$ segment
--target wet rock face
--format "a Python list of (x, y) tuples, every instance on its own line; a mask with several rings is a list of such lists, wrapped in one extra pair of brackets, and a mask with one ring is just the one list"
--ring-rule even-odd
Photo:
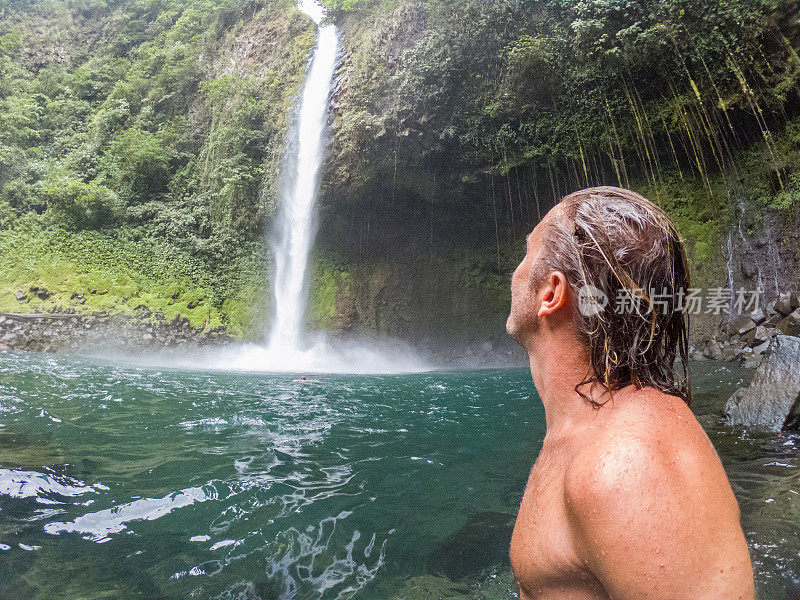
[(724, 409), (727, 422), (732, 425), (740, 425), (760, 427), (776, 432), (785, 431), (800, 431), (800, 338), (782, 335), (778, 335), (770, 341), (768, 349), (749, 386), (736, 391), (727, 402)]

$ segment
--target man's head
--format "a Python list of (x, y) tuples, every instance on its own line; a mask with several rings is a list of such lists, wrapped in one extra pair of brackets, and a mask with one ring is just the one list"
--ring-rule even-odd
[[(531, 354), (560, 352), (555, 346), (570, 338), (583, 349), (590, 367), (586, 377), (576, 389), (588, 402), (599, 404), (580, 390), (581, 386), (597, 382), (604, 390), (612, 392), (632, 384), (638, 387), (650, 386), (690, 402), (688, 367), (688, 317), (681, 307), (689, 282), (688, 269), (681, 239), (674, 225), (660, 208), (635, 192), (612, 187), (598, 187), (571, 193), (551, 210), (527, 238), (527, 254), (512, 277), (512, 304), (506, 330)], [(679, 355), (683, 364), (683, 375), (679, 379), (673, 365)]]

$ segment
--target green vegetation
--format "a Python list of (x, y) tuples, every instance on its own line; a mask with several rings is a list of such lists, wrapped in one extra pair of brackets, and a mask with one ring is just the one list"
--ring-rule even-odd
[[(709, 219), (721, 226), (729, 212), (724, 205), (726, 180), (739, 177), (751, 147), (759, 147), (759, 157), (747, 180), (770, 179), (769, 196), (785, 198), (772, 203), (780, 207), (789, 204), (784, 192), (799, 169), (795, 136), (778, 140), (800, 107), (797, 6), (795, 1), (715, 0), (711, 2), (603, 0), (472, 2), (386, 2), (355, 2), (347, 9), (334, 2), (346, 31), (351, 70), (347, 93), (338, 112), (337, 155), (329, 169), (328, 192), (333, 198), (345, 194), (361, 205), (381, 198), (374, 216), (385, 217), (398, 209), (385, 205), (401, 201), (440, 224), (455, 212), (461, 219), (460, 227), (473, 239), (495, 238), (499, 248), (505, 235), (517, 236), (565, 193), (591, 185), (610, 184), (646, 189), (657, 194), (685, 226), (687, 238), (697, 237), (698, 259), (718, 251)], [(427, 189), (407, 184), (406, 172), (426, 178)]]
[[(468, 294), (475, 319), (506, 310), (509, 276), (521, 253), (521, 238), (560, 196), (587, 185), (616, 184), (639, 190), (669, 210), (686, 239), (697, 284), (719, 284), (724, 266), (724, 238), (743, 207), (754, 216), (749, 229), (773, 214), (792, 227), (800, 210), (800, 31), (797, 0), (499, 0), (323, 0), (342, 34), (343, 70), (334, 97), (334, 133), (323, 179), (319, 245), (312, 273), (309, 319), (317, 327), (338, 327), (354, 318), (393, 331), (425, 286), (438, 288), (430, 309), (445, 312)], [(248, 334), (265, 321), (268, 254), (262, 239), (264, 225), (274, 212), (289, 107), (300, 86), (314, 35), (313, 24), (288, 0), (25, 0), (0, 6), (0, 310), (51, 310), (58, 307), (129, 312), (141, 305), (167, 315), (186, 314), (196, 326), (224, 326), (237, 333)], [(44, 286), (54, 294), (42, 300), (29, 287)]]
[[(261, 264), (243, 259), (226, 268), (234, 279), (227, 288), (219, 289), (219, 276), (209, 273), (202, 261), (164, 242), (156, 242), (151, 238), (135, 238), (135, 232), (124, 230), (114, 236), (94, 231), (69, 232), (56, 227), (44, 227), (37, 219), (27, 218), (0, 237), (0, 253), (10, 259), (0, 262), (0, 311), (37, 312), (71, 307), (81, 311), (106, 311), (132, 314), (142, 307), (154, 312), (159, 311), (169, 320), (178, 314), (188, 317), (194, 327), (209, 328), (225, 325), (233, 332), (243, 333), (263, 296), (263, 256)], [(45, 289), (50, 294), (41, 299), (31, 288)], [(249, 310), (243, 312), (241, 305), (247, 305)], [(263, 317), (263, 307), (257, 315)]]
[[(267, 215), (274, 209), (278, 172), (290, 103), (299, 86), (313, 39), (313, 25), (287, 0), (256, 3), (242, 0), (149, 1), (132, 0), (120, 2), (26, 2), (3, 5), (0, 29), (0, 226), (3, 230), (0, 269), (0, 307), (4, 310), (43, 310), (58, 307), (129, 312), (141, 305), (169, 316), (182, 313), (197, 326), (225, 326), (235, 333), (245, 331), (255, 318), (263, 318), (263, 282), (267, 259), (258, 240)], [(45, 286), (53, 296), (19, 303), (14, 292), (26, 293), (32, 285)]]
[(358, 2), (344, 18), (346, 27), (362, 29), (347, 39), (353, 53), (349, 97), (362, 111), (348, 107), (341, 115), (340, 143), (353, 145), (347, 152), (373, 164), (393, 157), (363, 151), (359, 134), (372, 132), (402, 159), (413, 159), (422, 144), (423, 154), (458, 158), (458, 164), (480, 167), (500, 178), (522, 167), (552, 175), (554, 188), (601, 179), (627, 184), (639, 176), (654, 182), (669, 167), (689, 176), (705, 178), (711, 170), (726, 171), (738, 150), (761, 138), (771, 142), (772, 126), (782, 125), (786, 103), (798, 101), (797, 85), (800, 69), (796, 2), (722, 0), (700, 3), (660, 0), (644, 3), (627, 0), (576, 0), (484, 3), (430, 1), (414, 3), (383, 3), (378, 11), (372, 3)]
[(341, 298), (351, 293), (350, 287), (352, 276), (347, 265), (328, 256), (318, 255), (314, 260), (312, 266), (311, 289), (309, 319), (311, 326), (317, 329), (328, 329), (333, 325), (338, 314), (337, 307), (341, 305)]

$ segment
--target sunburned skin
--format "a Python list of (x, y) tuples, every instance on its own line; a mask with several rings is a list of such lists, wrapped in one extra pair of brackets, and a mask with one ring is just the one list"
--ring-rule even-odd
[[(589, 370), (589, 357), (576, 336), (572, 320), (575, 297), (561, 272), (549, 273), (535, 289), (531, 287), (531, 270), (541, 249), (542, 226), (559, 215), (557, 206), (528, 237), (527, 254), (512, 277), (512, 308), (506, 328), (529, 353), (533, 380), (546, 411), (547, 433), (528, 480), (511, 541), (510, 560), (520, 586), (520, 599), (627, 600), (754, 600), (753, 574), (748, 549), (739, 521), (740, 511), (721, 463), (708, 437), (682, 399), (651, 388), (624, 387), (596, 410), (573, 389)], [(596, 383), (590, 392), (593, 398), (601, 395)]]

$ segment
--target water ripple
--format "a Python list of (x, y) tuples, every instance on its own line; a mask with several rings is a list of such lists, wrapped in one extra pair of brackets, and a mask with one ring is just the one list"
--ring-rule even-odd
[(0, 494), (14, 498), (35, 498), (39, 503), (48, 504), (56, 502), (55, 496), (68, 497), (73, 497), (109, 489), (101, 484), (87, 485), (79, 480), (64, 476), (59, 476), (33, 471), (26, 471), (6, 469), (0, 469)]
[(44, 532), (55, 535), (65, 532), (75, 532), (83, 534), (86, 539), (101, 543), (109, 541), (111, 534), (118, 533), (124, 530), (129, 522), (142, 520), (151, 521), (168, 514), (177, 509), (191, 505), (197, 502), (203, 502), (217, 498), (217, 492), (211, 485), (202, 487), (189, 488), (162, 498), (145, 498), (100, 511), (83, 515), (70, 522), (52, 522), (44, 525)]
[[(16, 597), (314, 598), (487, 597), (510, 600), (516, 592), (506, 554), (477, 557), (475, 575), (457, 582), (430, 570), (428, 559), (442, 547), (456, 557), (465, 550), (458, 540), (493, 539), (481, 520), (469, 521), (474, 512), (515, 513), (527, 474), (544, 437), (544, 416), (527, 373), (521, 370), (367, 376), (316, 375), (319, 385), (300, 385), (288, 374), (182, 371), (76, 358), (20, 353), (0, 353), (0, 548), (4, 566), (3, 596)], [(696, 373), (695, 411), (718, 450), (742, 508), (742, 520), (752, 552), (760, 598), (774, 600), (790, 597), (800, 563), (799, 437), (778, 438), (726, 426), (720, 415), (721, 404), (742, 380), (740, 372), (708, 368)]]

